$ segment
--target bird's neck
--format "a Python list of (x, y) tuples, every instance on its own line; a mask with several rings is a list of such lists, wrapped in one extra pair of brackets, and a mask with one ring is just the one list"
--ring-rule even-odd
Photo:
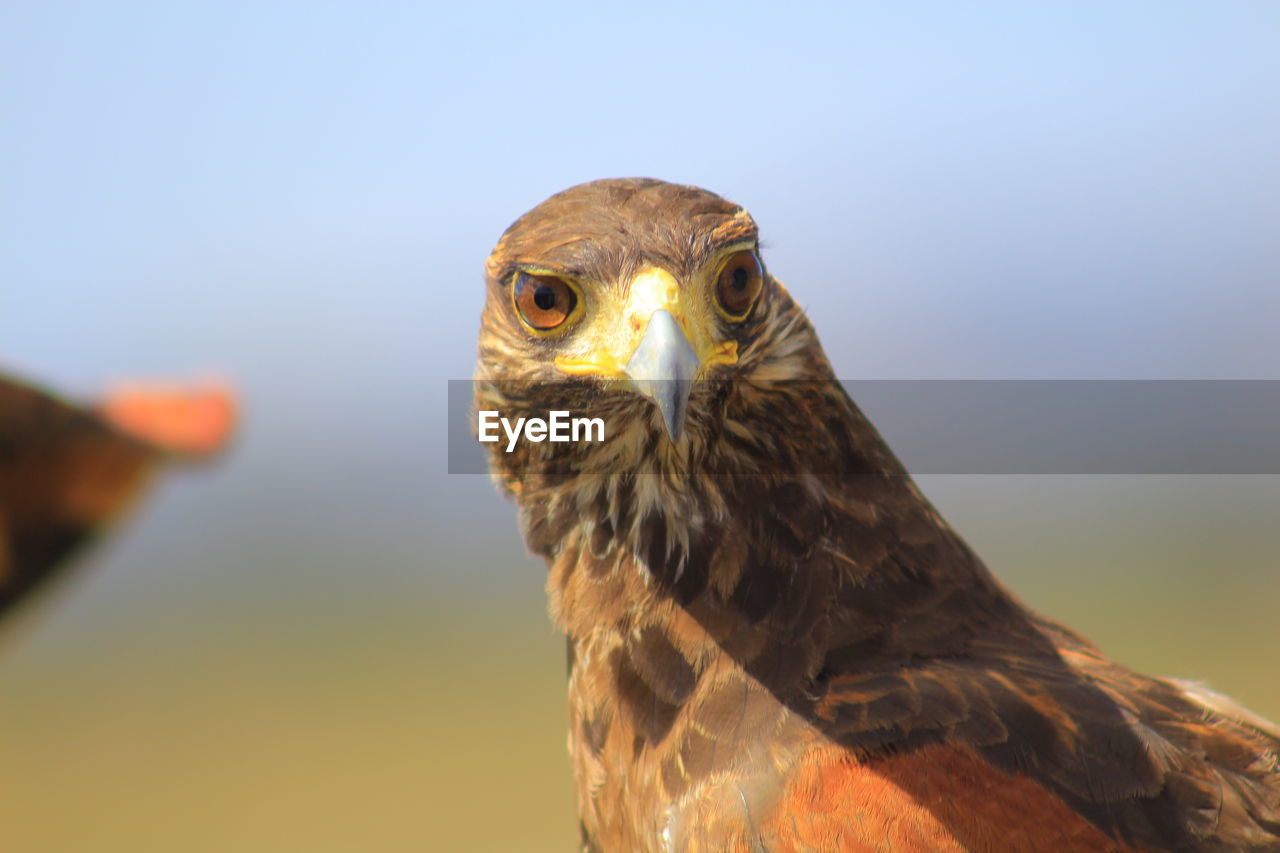
[[(784, 768), (819, 738), (822, 685), (846, 673), (874, 673), (934, 656), (963, 653), (1017, 607), (925, 500), (840, 388), (831, 382), (786, 395), (743, 388), (724, 410), (745, 446), (726, 437), (712, 470), (644, 470), (606, 474), (539, 474), (506, 480), (518, 501), (526, 540), (550, 565), (547, 583), (552, 617), (569, 638), (570, 743), (584, 825), (593, 837), (612, 837), (622, 849), (645, 849), (641, 842), (700, 819), (692, 813), (628, 813), (639, 802), (724, 804), (725, 814), (741, 810), (745, 790), (757, 809), (780, 791)], [(759, 779), (726, 773), (734, 768), (751, 768)]]
[[(750, 447), (728, 446), (706, 457), (710, 470), (680, 472), (646, 470), (610, 474), (544, 475), (527, 479), (517, 494), (526, 542), (550, 564), (548, 588), (553, 618), (577, 645), (628, 646), (651, 625), (671, 634), (680, 621), (681, 656), (691, 662), (726, 653), (750, 673), (758, 660), (786, 661), (761, 676), (770, 690), (798, 694), (825, 670), (894, 657), (952, 652), (1016, 605), (922, 495), (873, 428), (833, 381), (788, 386), (783, 393), (768, 387), (745, 388), (726, 406), (724, 418), (746, 425), (737, 433), (760, 437)], [(816, 426), (814, 412), (827, 413)]]

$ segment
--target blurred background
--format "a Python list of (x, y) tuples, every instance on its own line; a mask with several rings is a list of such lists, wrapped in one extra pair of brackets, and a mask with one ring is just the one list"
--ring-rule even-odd
[[(768, 263), (810, 311), (841, 378), (1280, 378), (1280, 51), (1280, 6), (1264, 2), (684, 5), (203, 2), (106, 4), (8, 0), (0, 19), (0, 366), (86, 397), (117, 376), (229, 376), (243, 393), (244, 421), (232, 452), (214, 467), (171, 477), (77, 574), (0, 632), (0, 824), (11, 851), (552, 851), (572, 849), (577, 830), (565, 744), (562, 642), (546, 619), (541, 564), (525, 556), (509, 506), (483, 476), (448, 476), (444, 449), (446, 381), (471, 376), (485, 254), (514, 217), (564, 186), (603, 176), (648, 175), (703, 185), (750, 207), (764, 231)], [(939, 477), (922, 485), (1001, 577), (1032, 605), (1072, 624), (1131, 667), (1206, 681), (1270, 717), (1280, 717), (1280, 477)]]

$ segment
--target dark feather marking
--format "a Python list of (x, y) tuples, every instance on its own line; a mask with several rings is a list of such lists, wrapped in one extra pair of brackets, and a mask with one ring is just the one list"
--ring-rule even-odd
[(715, 549), (714, 532), (694, 531), (689, 534), (691, 539), (687, 553), (681, 543), (669, 538), (665, 517), (658, 513), (651, 513), (644, 518), (639, 530), (640, 556), (651, 575), (657, 582), (672, 593), (678, 602), (686, 605), (703, 592), (707, 584), (711, 560)]
[(709, 582), (712, 563), (717, 547), (720, 530), (718, 526), (712, 525), (703, 529), (691, 531), (689, 549), (684, 561), (682, 573), (674, 588), (675, 598), (681, 605), (687, 605), (704, 592)]
[(608, 721), (603, 714), (598, 713), (594, 716), (584, 716), (581, 721), (581, 732), (583, 739), (593, 754), (598, 756), (602, 753), (610, 727)]
[(659, 626), (649, 626), (641, 631), (638, 641), (630, 647), (630, 657), (633, 668), (643, 678), (653, 691), (666, 701), (679, 706), (686, 701), (697, 682), (697, 674), (691, 665), (672, 644)]
[(642, 561), (652, 577), (657, 581), (669, 587), (675, 582), (681, 567), (682, 554), (668, 540), (665, 516), (656, 512), (651, 512), (641, 520), (638, 538)]
[(769, 511), (761, 512), (759, 517), (767, 524), (767, 532), (773, 534), (778, 548), (790, 554), (805, 554), (824, 535), (826, 525), (821, 505), (811, 499), (804, 487), (794, 480), (787, 480), (772, 489), (767, 495)]
[(611, 552), (614, 535), (614, 529), (608, 518), (600, 514), (592, 525), (589, 540), (589, 547), (592, 555), (597, 558), (593, 565), (605, 565), (603, 559)]
[(582, 853), (602, 853), (600, 848), (589, 832), (584, 822), (580, 819), (579, 823), (580, 837), (582, 848)]
[(730, 599), (730, 603), (739, 609), (750, 623), (757, 623), (767, 615), (778, 602), (782, 594), (782, 582), (781, 573), (761, 561), (759, 547), (752, 547), (748, 552), (743, 573)]
[(564, 532), (551, 526), (546, 505), (541, 503), (536, 504), (523, 504), (520, 508), (520, 522), (527, 547), (534, 553), (547, 558), (554, 556)]
[(646, 742), (655, 744), (661, 741), (670, 730), (680, 706), (663, 699), (633, 666), (631, 660), (622, 650), (618, 649), (611, 656), (616, 690), (629, 715), (641, 746)]

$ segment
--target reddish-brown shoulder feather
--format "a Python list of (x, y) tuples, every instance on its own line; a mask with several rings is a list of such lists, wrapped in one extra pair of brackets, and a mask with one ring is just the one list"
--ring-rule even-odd
[[(907, 752), (890, 754), (860, 762), (838, 747), (823, 747), (808, 753), (791, 773), (789, 785), (778, 807), (763, 821), (760, 834), (767, 849), (776, 853), (857, 852), (891, 850), (900, 853), (1042, 853), (1125, 853), (1138, 849), (1108, 837), (1035, 780), (999, 770), (968, 748), (938, 744)], [(738, 848), (745, 853), (753, 849), (744, 842)]]

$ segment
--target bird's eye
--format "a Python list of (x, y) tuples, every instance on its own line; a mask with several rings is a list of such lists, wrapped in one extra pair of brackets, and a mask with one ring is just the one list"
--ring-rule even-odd
[(730, 319), (736, 321), (744, 319), (754, 304), (763, 287), (763, 270), (760, 260), (754, 251), (740, 251), (731, 255), (722, 267), (718, 275), (716, 295), (719, 306)]
[(573, 288), (563, 280), (554, 276), (521, 272), (517, 275), (514, 285), (514, 304), (522, 320), (533, 329), (540, 331), (550, 331), (562, 325), (572, 314), (577, 303), (577, 295)]

